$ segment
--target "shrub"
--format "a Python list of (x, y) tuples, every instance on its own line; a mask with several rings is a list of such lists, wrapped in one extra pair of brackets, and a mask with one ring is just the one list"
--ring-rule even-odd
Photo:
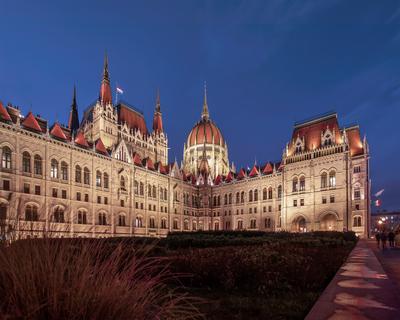
[(142, 245), (137, 248), (126, 246), (123, 241), (115, 246), (108, 245), (106, 241), (85, 239), (38, 239), (18, 241), (7, 247), (0, 247), (0, 294), (2, 298), (0, 302), (0, 312), (4, 318), (57, 319), (193, 319), (200, 318), (196, 305), (199, 302), (183, 293), (176, 284), (177, 276), (168, 271), (169, 261), (165, 258), (150, 257), (146, 254), (151, 247)]

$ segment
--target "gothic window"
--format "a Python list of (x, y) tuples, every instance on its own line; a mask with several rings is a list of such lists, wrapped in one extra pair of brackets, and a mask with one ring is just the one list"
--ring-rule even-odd
[(282, 198), (282, 187), (280, 184), (278, 187), (278, 199)]
[(126, 184), (125, 185), (125, 180), (124, 176), (121, 176), (120, 179), (120, 188), (123, 190), (125, 190)]
[(267, 188), (263, 188), (263, 200), (267, 200)]
[(87, 224), (87, 213), (85, 211), (81, 210), (78, 211), (78, 217), (77, 215), (78, 220), (77, 223), (80, 224)]
[(157, 194), (157, 190), (156, 186), (153, 185), (152, 190), (152, 197), (155, 198), (156, 198)]
[(232, 205), (232, 193), (230, 193), (228, 198), (229, 200), (228, 199), (230, 205), (231, 203)]
[(224, 197), (224, 205), (227, 205), (228, 203), (227, 194), (225, 194)]
[(214, 230), (217, 231), (219, 230), (219, 223), (220, 222), (216, 221), (214, 223)]
[(298, 190), (298, 179), (296, 176), (294, 179), (293, 177), (292, 186), (292, 192), (297, 192)]
[(57, 223), (64, 223), (64, 209), (60, 207), (56, 207), (53, 214), (53, 221)]
[(249, 197), (248, 201), (251, 202), (253, 201), (253, 192), (251, 189), (249, 192)]
[(161, 229), (166, 229), (167, 227), (167, 219), (163, 218), (161, 220)]
[(42, 159), (40, 155), (35, 155), (34, 158), (34, 174), (37, 175), (42, 175)]
[(268, 190), (268, 199), (270, 199), (271, 200), (273, 196), (273, 192), (272, 187), (269, 187)]
[(101, 173), (98, 169), (96, 172), (96, 187), (101, 187), (102, 178), (102, 174)]
[(140, 195), (143, 196), (144, 194), (144, 186), (143, 182), (140, 182)]
[(118, 219), (118, 226), (126, 226), (126, 218), (124, 214), (119, 214)]
[(354, 190), (354, 198), (355, 200), (359, 200), (361, 197), (360, 188), (358, 187), (357, 186)]
[(327, 173), (325, 172), (324, 171), (321, 175), (321, 188), (326, 188), (327, 186)]
[(175, 219), (173, 221), (173, 229), (177, 230), (178, 228), (178, 221), (179, 220)]
[(303, 175), (301, 178), (300, 176), (299, 190), (301, 191), (305, 191), (305, 178)]
[(190, 221), (186, 220), (184, 222), (184, 230), (187, 231), (189, 230), (189, 222)]
[(256, 227), (256, 219), (251, 219), (250, 224), (250, 229), (255, 229)]
[(7, 169), (11, 169), (11, 154), (12, 156), (11, 149), (8, 147), (3, 147), (2, 152), (2, 168)]
[(82, 170), (80, 166), (78, 165), (76, 165), (75, 170), (75, 182), (77, 183), (81, 183), (82, 181)]
[(61, 176), (62, 180), (68, 180), (68, 167), (67, 163), (63, 161), (61, 164)]
[(25, 209), (25, 220), (28, 221), (38, 221), (38, 207), (34, 205), (27, 205)]
[(241, 194), (241, 199), (240, 197), (241, 203), (244, 203), (244, 191), (242, 191)]
[(270, 229), (272, 225), (271, 222), (271, 218), (266, 218), (265, 221), (265, 228)]
[(238, 230), (242, 230), (243, 228), (243, 220), (238, 220), (237, 223), (237, 228)]
[(139, 217), (136, 217), (135, 222), (135, 227), (140, 228), (144, 227), (143, 226), (143, 218), (141, 216), (137, 216)]
[(107, 225), (107, 221), (106, 214), (104, 213), (99, 213), (98, 216), (98, 224), (101, 225)]
[(58, 178), (58, 164), (57, 160), (53, 159), (51, 161), (51, 178)]
[(164, 200), (168, 200), (168, 198), (167, 189), (164, 189)]
[(336, 185), (336, 178), (335, 171), (331, 171), (329, 174), (329, 187), (335, 187)]
[(362, 225), (362, 217), (360, 216), (355, 216), (353, 219), (353, 227), (361, 227)]
[(25, 151), (22, 156), (22, 166), (23, 172), (28, 173), (32, 172), (31, 171), (31, 157), (29, 153)]
[(155, 224), (155, 218), (154, 217), (150, 217), (149, 222), (149, 228), (155, 228), (156, 227)]
[(219, 196), (218, 194), (217, 200), (217, 204), (219, 207), (221, 203), (220, 199), (221, 200), (220, 194)]
[(324, 140), (324, 146), (327, 146), (332, 145), (332, 138), (330, 134), (329, 133), (325, 135)]
[(90, 185), (90, 172), (88, 168), (86, 166), (84, 169), (84, 184), (89, 185)]
[(109, 188), (109, 177), (107, 173), (104, 173), (103, 178), (103, 180), (104, 188), (107, 189)]
[(237, 205), (240, 201), (240, 195), (238, 191), (236, 194), (236, 203)]
[(258, 190), (256, 190), (258, 189), (254, 190), (254, 201), (258, 201)]

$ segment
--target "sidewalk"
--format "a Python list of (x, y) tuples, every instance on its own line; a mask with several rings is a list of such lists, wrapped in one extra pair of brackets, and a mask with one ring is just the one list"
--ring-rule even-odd
[[(382, 266), (374, 254), (372, 247), (368, 240), (360, 240), (345, 263), (339, 270), (333, 279), (317, 301), (306, 318), (308, 320), (314, 320), (329, 319), (333, 320), (363, 319), (377, 319), (381, 320), (392, 319), (400, 319), (400, 299), (398, 295), (398, 289), (392, 279), (389, 279)], [(400, 282), (400, 265), (397, 268)]]

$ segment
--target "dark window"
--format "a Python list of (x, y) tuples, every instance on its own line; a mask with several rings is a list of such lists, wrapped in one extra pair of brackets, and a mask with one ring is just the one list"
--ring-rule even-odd
[(327, 202), (327, 201), (326, 197), (322, 197), (322, 204), (326, 204)]
[(24, 183), (24, 188), (23, 189), (24, 193), (29, 194), (30, 192), (30, 185), (28, 183)]
[(297, 200), (293, 200), (293, 206), (296, 207), (297, 207)]
[(334, 203), (335, 201), (335, 197), (334, 196), (330, 196), (330, 203)]
[(87, 194), (85, 194), (85, 202), (89, 202), (89, 195)]
[(23, 151), (22, 162), (23, 172), (28, 173), (32, 172), (31, 171), (31, 157), (29, 153), (25, 151), (24, 153)]
[(38, 221), (38, 208), (36, 206), (28, 205), (27, 205), (25, 209), (25, 220), (30, 221)]
[(64, 210), (62, 208), (58, 207), (59, 208), (56, 208), (53, 215), (54, 221), (54, 222), (59, 223), (63, 223), (65, 222), (64, 217)]
[(10, 190), (10, 180), (3, 180), (3, 190), (8, 191)]
[(76, 199), (77, 201), (81, 201), (81, 194), (82, 193), (78, 192), (76, 194)]
[(35, 195), (40, 195), (41, 193), (41, 189), (40, 185), (36, 185), (35, 188)]
[(67, 198), (67, 191), (66, 190), (62, 190), (62, 198), (65, 199)]
[(300, 206), (304, 206), (304, 199), (300, 199)]
[(97, 203), (99, 203), (100, 205), (101, 201), (101, 196), (97, 196)]
[(109, 178), (107, 173), (104, 173), (103, 178), (104, 188), (108, 189), (109, 187)]
[(124, 207), (124, 200), (121, 199), (120, 202), (120, 206), (123, 207)]
[(52, 196), (56, 198), (58, 195), (58, 189), (57, 188), (53, 188), (52, 191)]
[(108, 203), (108, 197), (104, 197), (104, 204), (107, 205)]
[(38, 175), (42, 175), (42, 159), (39, 155), (35, 155), (34, 158), (34, 174)]

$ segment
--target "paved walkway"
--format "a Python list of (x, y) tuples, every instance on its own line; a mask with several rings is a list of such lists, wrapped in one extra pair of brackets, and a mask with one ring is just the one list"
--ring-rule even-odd
[[(358, 319), (356, 320), (375, 319), (383, 320), (390, 319), (400, 319), (400, 298), (398, 294), (400, 286), (396, 287), (396, 282), (389, 277), (378, 260), (373, 251), (375, 250), (379, 256), (375, 243), (368, 240), (360, 240), (355, 248), (351, 253), (345, 264), (341, 267), (335, 276), (311, 310), (305, 320), (319, 320), (323, 319), (338, 320)], [(391, 274), (397, 274), (400, 285), (400, 266), (395, 267), (393, 262)], [(400, 250), (397, 256), (400, 262)], [(392, 263), (387, 262), (388, 266)]]

